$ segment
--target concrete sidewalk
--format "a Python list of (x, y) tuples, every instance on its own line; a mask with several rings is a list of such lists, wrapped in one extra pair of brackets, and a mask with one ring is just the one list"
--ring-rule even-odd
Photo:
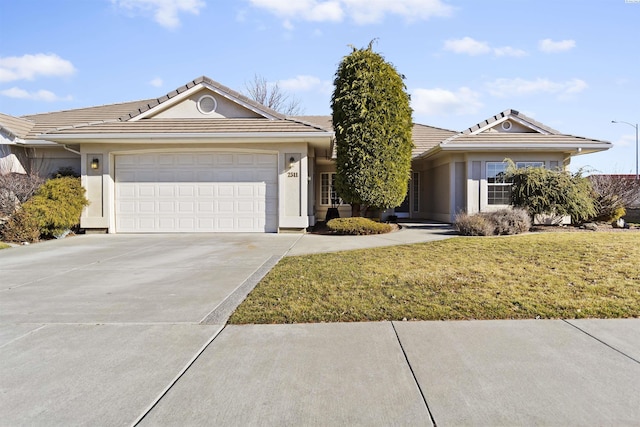
[(547, 425), (551, 426), (636, 425), (640, 422), (640, 318), (623, 320), (410, 322), (227, 326), (187, 372), (142, 420), (141, 425), (297, 426), (301, 425), (402, 426), (432, 425), (445, 426)]
[(362, 236), (349, 236), (304, 234), (287, 253), (288, 256), (322, 253), (399, 245), (420, 243), (446, 239), (457, 235), (450, 224), (423, 221), (423, 222), (400, 222), (401, 229), (395, 232), (380, 235)]
[(285, 253), (289, 255), (423, 242), (454, 236), (446, 224), (407, 224), (400, 231), (383, 236), (255, 235), (140, 235), (84, 236), (0, 251), (0, 425), (75, 425), (266, 425), (411, 425), (640, 425), (640, 319), (553, 321), (388, 322), (365, 323), (223, 326), (232, 305)]

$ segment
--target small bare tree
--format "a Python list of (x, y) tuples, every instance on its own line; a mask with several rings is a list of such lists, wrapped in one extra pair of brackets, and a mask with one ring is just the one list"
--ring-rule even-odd
[(251, 82), (245, 83), (246, 96), (259, 103), (265, 106), (288, 116), (303, 115), (303, 109), (300, 100), (294, 96), (288, 94), (281, 89), (278, 83), (270, 83), (262, 76), (256, 74)]
[(640, 182), (636, 180), (632, 176), (610, 175), (591, 175), (589, 178), (596, 195), (598, 206), (598, 219), (604, 220), (614, 218), (617, 210), (631, 207), (640, 203)]
[[(34, 149), (22, 148), (14, 151), (7, 166), (8, 170), (23, 170), (27, 173), (21, 173), (11, 172), (4, 174), (0, 173), (0, 218), (10, 216), (26, 201), (33, 196), (38, 189), (46, 180), (43, 173), (46, 168), (47, 163), (45, 159), (36, 157)], [(14, 167), (13, 162), (16, 162), (18, 167)]]

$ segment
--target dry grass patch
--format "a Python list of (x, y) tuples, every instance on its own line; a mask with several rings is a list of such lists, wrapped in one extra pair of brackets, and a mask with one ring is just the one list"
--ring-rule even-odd
[(230, 318), (230, 323), (289, 323), (400, 320), (496, 319), (537, 318), (609, 318), (640, 317), (640, 233), (546, 233), (504, 237), (461, 237), (432, 243), (284, 258), (261, 282)]

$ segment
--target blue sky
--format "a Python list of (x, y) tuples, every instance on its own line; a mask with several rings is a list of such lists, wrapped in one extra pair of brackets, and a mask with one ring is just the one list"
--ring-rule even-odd
[(635, 173), (635, 130), (627, 124), (611, 124), (611, 120), (640, 122), (640, 0), (166, 0), (0, 0), (0, 112), (16, 116), (157, 97), (203, 74), (241, 92), (257, 73), (299, 98), (306, 114), (330, 114), (330, 98), (335, 70), (342, 57), (350, 52), (350, 46), (363, 47), (376, 38), (375, 48), (404, 75), (417, 122), (459, 131), (511, 107), (565, 133), (612, 141), (615, 147), (605, 153), (575, 157), (572, 168), (586, 166), (605, 173)]

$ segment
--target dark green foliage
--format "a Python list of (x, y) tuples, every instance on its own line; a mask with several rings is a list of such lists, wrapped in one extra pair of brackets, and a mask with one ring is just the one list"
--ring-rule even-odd
[(47, 237), (55, 237), (67, 230), (78, 224), (82, 210), (89, 203), (84, 196), (86, 190), (81, 186), (80, 179), (72, 177), (62, 177), (49, 180), (42, 185), (33, 197), (23, 204), (23, 210), (27, 212), (31, 217), (35, 219), (40, 229), (41, 235)]
[(327, 227), (338, 234), (351, 235), (367, 235), (387, 233), (391, 231), (391, 227), (389, 224), (376, 222), (367, 218), (357, 217), (352, 217), (350, 218), (338, 218), (330, 220), (327, 224)]
[(2, 240), (6, 242), (20, 243), (27, 242), (32, 243), (38, 241), (40, 237), (40, 230), (38, 226), (38, 222), (28, 212), (23, 209), (18, 209), (8, 220), (2, 227), (1, 232)]
[(589, 181), (579, 172), (573, 174), (566, 171), (558, 171), (541, 168), (532, 168), (516, 169), (512, 162), (508, 172), (508, 178), (513, 182), (511, 200), (514, 206), (525, 208), (533, 216), (537, 214), (569, 215), (574, 222), (581, 222), (594, 217), (597, 213), (593, 190)]
[(470, 236), (513, 235), (523, 233), (529, 231), (531, 227), (531, 219), (528, 212), (524, 209), (518, 208), (508, 208), (490, 212), (483, 212), (470, 215), (463, 213), (456, 214), (454, 225), (461, 235)]
[(337, 165), (336, 188), (339, 195), (345, 202), (353, 205), (356, 216), (360, 204), (383, 209), (399, 206), (405, 198), (410, 175), (412, 142), (412, 112), (403, 78), (390, 63), (386, 62), (382, 56), (372, 50), (372, 41), (367, 48), (359, 49), (354, 48), (351, 54), (343, 58), (338, 68), (334, 82), (335, 87), (332, 97), (333, 125), (336, 133), (337, 155)]

